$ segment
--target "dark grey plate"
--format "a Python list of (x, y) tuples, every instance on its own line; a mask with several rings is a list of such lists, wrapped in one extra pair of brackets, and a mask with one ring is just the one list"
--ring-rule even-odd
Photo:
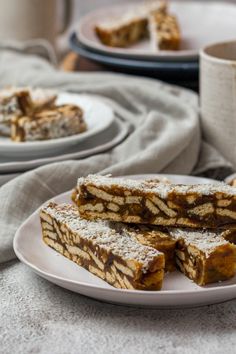
[(71, 49), (82, 56), (91, 60), (107, 66), (111, 68), (115, 71), (119, 71), (129, 73), (134, 73), (140, 75), (151, 76), (169, 81), (178, 81), (197, 80), (199, 71), (199, 61), (179, 62), (180, 61), (173, 62), (143, 60), (138, 60), (125, 58), (121, 58), (107, 54), (95, 51), (82, 45), (74, 32), (70, 37), (70, 45)]

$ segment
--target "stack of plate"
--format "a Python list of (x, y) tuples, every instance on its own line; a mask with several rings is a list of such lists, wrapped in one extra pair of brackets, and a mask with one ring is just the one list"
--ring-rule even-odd
[(177, 16), (180, 24), (182, 36), (182, 41), (181, 50), (177, 51), (165, 51), (153, 52), (150, 47), (148, 39), (141, 42), (129, 48), (113, 48), (103, 45), (96, 36), (94, 29), (95, 25), (104, 20), (121, 15), (127, 12), (133, 4), (124, 4), (117, 6), (112, 6), (96, 10), (83, 17), (80, 21), (70, 39), (71, 48), (82, 56), (103, 64), (117, 71), (127, 72), (161, 78), (168, 81), (190, 81), (197, 80), (199, 67), (198, 58), (199, 50), (203, 47), (211, 43), (226, 40), (235, 39), (236, 21), (236, 5), (223, 2), (190, 1), (170, 1), (170, 12)]
[(103, 152), (112, 148), (124, 139), (128, 133), (129, 129), (128, 125), (115, 118), (114, 112), (107, 104), (95, 97), (87, 95), (82, 95), (66, 93), (59, 93), (56, 104), (75, 104), (80, 106), (84, 112), (84, 118), (87, 124), (88, 128), (86, 132), (68, 137), (50, 140), (18, 143), (12, 141), (8, 138), (0, 137), (0, 186), (19, 174), (26, 171), (46, 164), (65, 160), (82, 158)]

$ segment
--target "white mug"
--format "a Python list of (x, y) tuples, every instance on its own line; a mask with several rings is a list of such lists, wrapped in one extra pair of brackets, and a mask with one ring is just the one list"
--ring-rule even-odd
[(227, 159), (236, 167), (236, 41), (232, 42), (227, 42), (211, 45), (202, 50), (200, 56), (200, 96), (201, 118), (204, 139), (211, 144)]
[(54, 47), (58, 33), (64, 31), (65, 31), (69, 23), (71, 12), (71, 0), (64, 0), (64, 8), (63, 28), (59, 32), (58, 28), (58, 10), (59, 0), (0, 0), (0, 40), (17, 40), (24, 41), (39, 38), (48, 40)]

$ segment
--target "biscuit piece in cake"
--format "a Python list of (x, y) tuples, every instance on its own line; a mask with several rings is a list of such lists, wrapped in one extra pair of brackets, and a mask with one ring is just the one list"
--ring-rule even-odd
[(93, 220), (97, 218), (128, 223), (158, 225), (166, 227), (173, 226), (199, 228), (215, 228), (220, 227), (227, 229), (230, 224), (235, 224), (236, 220), (236, 189), (227, 185), (222, 183), (214, 184), (188, 185), (180, 185), (164, 183), (154, 183), (149, 185), (141, 180), (136, 180), (94, 175), (90, 175), (78, 179), (76, 195), (75, 199), (81, 216), (87, 219)]
[(177, 240), (176, 255), (176, 261), (177, 265), (182, 272), (192, 280), (199, 285), (204, 285), (229, 279), (235, 275), (236, 265), (236, 246), (228, 242), (217, 232), (202, 230), (194, 230), (171, 228), (169, 231), (170, 236)]
[(63, 204), (59, 205), (52, 202), (42, 208), (40, 215), (44, 242), (55, 250), (76, 263), (115, 287), (125, 289), (157, 290), (161, 289), (164, 273), (164, 264), (165, 266), (164, 254), (150, 247), (144, 246), (139, 243), (124, 230), (117, 231), (104, 221), (88, 221), (80, 218), (78, 211), (76, 207), (68, 204)]
[(86, 124), (83, 118), (83, 112), (81, 108), (77, 106), (71, 105), (62, 105), (56, 107), (49, 110), (45, 110), (41, 112), (35, 113), (31, 116), (17, 117), (12, 120), (11, 136), (13, 141), (20, 142), (29, 141), (44, 140), (60, 138), (69, 136), (77, 134), (86, 131)]

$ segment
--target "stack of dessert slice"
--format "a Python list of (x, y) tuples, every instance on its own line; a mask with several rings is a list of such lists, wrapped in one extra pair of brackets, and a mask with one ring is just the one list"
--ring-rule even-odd
[(0, 136), (10, 137), (12, 141), (19, 142), (40, 140), (55, 139), (80, 133), (86, 130), (86, 125), (83, 116), (83, 112), (81, 108), (75, 105), (68, 104), (64, 105), (56, 105), (55, 100), (56, 102), (57, 95), (53, 92), (49, 90), (22, 88), (11, 88), (0, 91)]
[(166, 182), (129, 180), (93, 175), (80, 179), (72, 196), (76, 206), (51, 203), (43, 207), (41, 213), (41, 220), (44, 242), (67, 257), (118, 288), (151, 290), (157, 290), (161, 289), (164, 273), (177, 268), (199, 285), (203, 285), (228, 279), (235, 275), (236, 267), (236, 244), (235, 232), (229, 230), (236, 221), (236, 189), (221, 183), (214, 185), (174, 185)]

